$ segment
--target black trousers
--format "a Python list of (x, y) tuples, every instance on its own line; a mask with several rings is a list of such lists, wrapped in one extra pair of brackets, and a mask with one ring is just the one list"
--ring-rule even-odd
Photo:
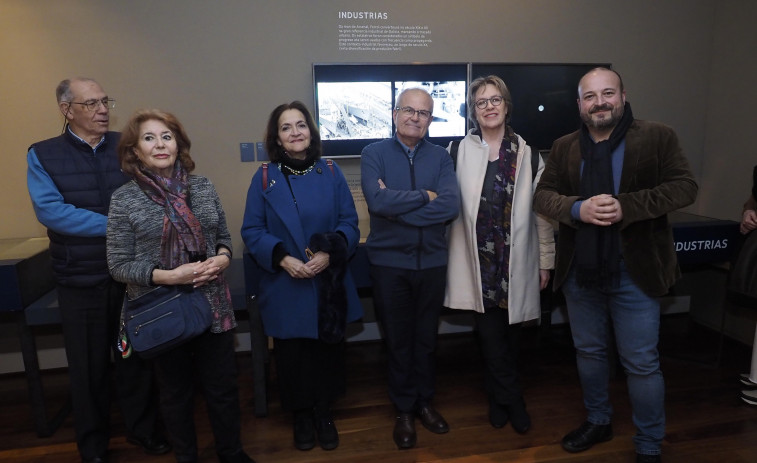
[(490, 401), (503, 405), (511, 404), (521, 400), (522, 394), (518, 381), (517, 366), (517, 359), (521, 324), (509, 325), (508, 310), (497, 307), (486, 307), (484, 313), (475, 313), (474, 317), (480, 349), (482, 353), (485, 365), (485, 388)]
[(152, 363), (144, 361), (134, 354), (124, 360), (116, 349), (117, 334), (125, 285), (109, 280), (92, 287), (80, 288), (58, 285), (57, 289), (71, 388), (74, 425), (78, 449), (83, 459), (106, 455), (110, 435), (109, 431), (111, 396), (111, 352), (113, 352), (115, 380), (118, 400), (127, 431), (131, 436), (150, 437), (154, 434), (157, 412), (153, 380)]
[(205, 398), (209, 419), (215, 440), (216, 451), (218, 455), (231, 456), (242, 450), (240, 435), (240, 408), (233, 331), (215, 334), (209, 331), (180, 346), (155, 358), (156, 373), (160, 390), (160, 408), (169, 438), (174, 449), (177, 462), (193, 462), (198, 460), (197, 439), (194, 421), (194, 393), (197, 384)]
[(274, 338), (274, 352), (282, 409), (286, 411), (312, 410), (318, 407), (320, 412), (326, 412), (325, 408), (339, 396), (343, 394), (345, 389), (344, 341), (334, 344), (329, 344), (318, 340), (301, 338), (287, 339)]
[(431, 401), (435, 392), (435, 352), (437, 343), (438, 323), (443, 301), (446, 282), (446, 266), (420, 270), (411, 270), (379, 266), (371, 266), (371, 273), (375, 306), (387, 348), (388, 376), (389, 396), (399, 412), (411, 412)]

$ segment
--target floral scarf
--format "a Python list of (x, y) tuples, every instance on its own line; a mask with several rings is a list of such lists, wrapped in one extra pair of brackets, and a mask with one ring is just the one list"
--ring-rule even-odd
[(517, 162), (518, 140), (511, 127), (507, 126), (505, 135), (500, 146), (491, 198), (487, 199), (482, 193), (476, 224), (476, 232), (482, 284), (484, 306), (507, 308), (508, 299), (511, 215)]

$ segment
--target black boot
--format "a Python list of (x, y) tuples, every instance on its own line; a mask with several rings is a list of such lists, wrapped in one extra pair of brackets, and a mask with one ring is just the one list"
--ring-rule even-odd
[(489, 399), (489, 419), (490, 423), (493, 427), (498, 429), (503, 427), (507, 424), (508, 420), (508, 414), (507, 410), (505, 406), (498, 403), (493, 399)]
[(335, 426), (331, 413), (316, 414), (315, 419), (315, 426), (319, 443), (322, 449), (327, 450), (333, 450), (339, 445), (339, 437), (337, 429)]
[(312, 410), (299, 410), (294, 413), (294, 429), (293, 427), (294, 443), (295, 447), (300, 450), (311, 450), (315, 445), (315, 433), (313, 413)]
[(531, 421), (530, 416), (526, 410), (525, 403), (522, 398), (512, 403), (505, 405), (513, 428), (517, 433), (522, 434), (526, 433), (531, 428)]

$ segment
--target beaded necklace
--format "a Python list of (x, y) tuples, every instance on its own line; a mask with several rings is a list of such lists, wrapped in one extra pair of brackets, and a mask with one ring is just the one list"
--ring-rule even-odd
[(291, 167), (282, 163), (278, 163), (279, 168), (281, 171), (282, 166), (288, 170), (291, 173), (299, 176), (304, 175), (310, 172), (314, 168), (315, 164), (316, 163), (314, 163), (308, 167), (302, 170), (298, 170), (294, 169)]

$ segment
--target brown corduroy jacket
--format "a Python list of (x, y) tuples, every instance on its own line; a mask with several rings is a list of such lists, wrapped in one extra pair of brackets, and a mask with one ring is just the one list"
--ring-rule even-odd
[[(664, 295), (680, 276), (671, 229), (667, 214), (692, 203), (696, 198), (698, 187), (675, 133), (671, 128), (659, 123), (635, 120), (627, 132), (622, 171), (617, 199), (620, 203), (623, 216), (620, 226), (623, 259), (631, 277), (638, 286), (651, 296)], [(554, 288), (558, 288), (566, 279), (575, 251), (575, 234), (578, 223), (571, 215), (571, 206), (579, 197), (581, 158), (579, 130), (555, 140), (534, 196), (534, 210), (559, 222), (559, 227)]]

